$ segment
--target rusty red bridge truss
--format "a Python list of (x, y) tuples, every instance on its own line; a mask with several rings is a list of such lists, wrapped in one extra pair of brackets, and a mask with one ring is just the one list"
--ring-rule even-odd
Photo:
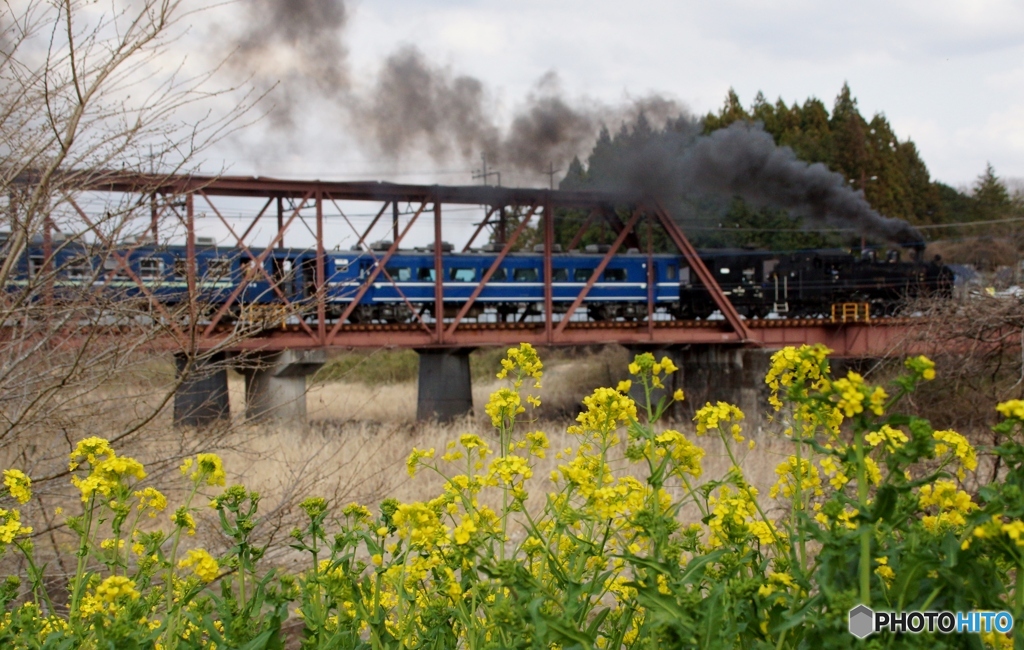
[[(94, 192), (144, 195), (152, 206), (152, 237), (156, 236), (164, 220), (171, 219), (185, 232), (190, 291), (195, 291), (196, 210), (222, 223), (236, 248), (262, 263), (274, 247), (282, 246), (290, 231), (303, 229), (315, 238), (315, 294), (303, 299), (302, 318), (293, 318), (234, 344), (234, 350), (272, 351), (294, 349), (405, 347), (418, 348), (464, 348), (513, 345), (525, 341), (541, 347), (612, 343), (634, 346), (729, 345), (772, 348), (809, 343), (825, 343), (839, 356), (881, 356), (916, 351), (921, 345), (911, 343), (914, 322), (903, 319), (876, 319), (865, 322), (836, 322), (830, 319), (742, 319), (697, 255), (682, 229), (659, 204), (633, 197), (605, 193), (483, 186), (429, 186), (366, 182), (323, 182), (252, 177), (150, 176), (114, 174), (99, 177), (89, 189)], [(455, 250), (468, 250), (489, 226), (497, 232), (496, 260), (457, 312), (439, 319), (416, 316), (410, 324), (351, 323), (346, 320), (372, 283), (393, 282), (385, 268), (415, 223), (429, 222), (433, 232), (435, 314), (444, 314), (443, 241), (446, 237), (446, 211), (459, 206), (475, 206), (484, 214), (469, 240)], [(723, 319), (698, 321), (647, 319), (597, 322), (572, 319), (612, 257), (629, 246), (652, 255), (651, 232), (660, 228), (719, 306)], [(466, 315), (489, 279), (529, 225), (538, 226), (543, 244), (544, 307), (540, 318), (520, 323), (476, 322)], [(616, 237), (567, 313), (556, 314), (552, 306), (552, 259), (556, 215), (562, 208), (589, 214), (570, 248), (577, 243), (588, 226), (598, 223), (610, 225)], [(335, 244), (325, 230), (325, 212), (346, 224), (359, 246), (378, 260), (340, 317), (330, 317), (326, 299), (325, 259)], [(245, 279), (215, 311), (203, 328), (199, 347), (215, 347), (231, 334), (230, 312), (249, 279)], [(262, 209), (241, 221), (226, 218), (224, 204), (243, 199), (261, 199)], [(367, 227), (357, 229), (340, 205), (366, 204), (365, 214), (376, 214)], [(269, 244), (253, 244), (254, 228), (261, 222), (275, 229)], [(385, 250), (369, 250), (368, 242), (384, 227), (391, 243)], [(413, 206), (400, 229), (397, 216), (399, 204)], [(283, 292), (277, 291), (282, 309), (296, 307)], [(652, 289), (649, 293), (647, 314), (654, 314)]]

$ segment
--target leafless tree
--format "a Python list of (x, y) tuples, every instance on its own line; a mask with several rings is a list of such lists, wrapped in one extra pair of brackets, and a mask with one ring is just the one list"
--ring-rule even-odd
[[(100, 434), (127, 444), (154, 421), (172, 399), (177, 380), (166, 362), (172, 349), (182, 351), (190, 358), (185, 370), (215, 351), (199, 351), (194, 341), (205, 311), (196, 294), (185, 291), (171, 303), (153, 297), (161, 281), (128, 263), (132, 249), (175, 232), (181, 198), (156, 194), (163, 178), (193, 171), (207, 148), (244, 123), (255, 98), (234, 87), (217, 86), (216, 67), (194, 71), (195, 63), (175, 53), (176, 44), (189, 37), (189, 25), (202, 10), (180, 0), (8, 0), (0, 5), (0, 230), (0, 288), (0, 458), (15, 458), (39, 479), (59, 477), (68, 446), (83, 435)], [(129, 194), (95, 193), (112, 174), (144, 175), (145, 181)]]

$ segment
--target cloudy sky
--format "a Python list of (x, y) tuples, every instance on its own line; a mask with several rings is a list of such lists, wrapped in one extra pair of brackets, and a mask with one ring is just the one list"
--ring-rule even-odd
[[(789, 103), (816, 96), (830, 106), (844, 81), (849, 83), (865, 117), (884, 112), (901, 139), (913, 138), (935, 178), (955, 186), (968, 186), (990, 160), (999, 175), (1009, 179), (1024, 178), (1024, 3), (994, 0), (864, 1), (856, 3), (814, 0), (638, 1), (581, 0), (500, 2), (488, 0), (366, 0), (344, 4), (348, 20), (336, 35), (347, 51), (352, 92), (372, 86), (386, 57), (405, 45), (415, 45), (433, 67), (480, 79), (496, 122), (508, 121), (544, 74), (556, 72), (564, 96), (576, 105), (617, 104), (653, 93), (673, 98), (698, 115), (717, 109), (731, 86), (747, 105), (760, 89), (771, 100), (781, 97)], [(360, 125), (339, 119), (324, 98), (303, 96), (295, 127), (287, 137), (264, 121), (262, 130), (276, 134), (265, 143), (250, 136), (219, 150), (210, 162), (238, 172), (329, 178), (392, 178), (405, 181), (467, 183), (473, 162), (457, 157), (441, 162), (408, 151), (396, 160), (386, 160), (359, 146), (353, 133)], [(270, 99), (281, 104), (295, 99), (295, 90), (283, 85), (274, 89)], [(213, 29), (235, 29), (240, 16), (224, 14), (212, 21)], [(231, 9), (252, 12), (248, 1)], [(288, 147), (272, 146), (273, 139), (290, 141)], [(279, 0), (259, 0), (269, 6)]]

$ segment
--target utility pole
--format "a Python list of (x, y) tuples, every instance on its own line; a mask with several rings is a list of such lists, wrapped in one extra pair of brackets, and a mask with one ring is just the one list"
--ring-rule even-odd
[(482, 153), (481, 156), (482, 164), (482, 168), (478, 170), (473, 170), (472, 176), (472, 180), (481, 179), (483, 185), (488, 185), (488, 177), (495, 176), (497, 181), (496, 186), (501, 187), (501, 176), (499, 171), (488, 170), (486, 153)]
[(553, 163), (549, 162), (549, 166), (547, 170), (543, 172), (545, 174), (549, 176), (549, 189), (554, 190), (554, 175), (560, 172), (560, 169), (557, 170), (553, 168)]

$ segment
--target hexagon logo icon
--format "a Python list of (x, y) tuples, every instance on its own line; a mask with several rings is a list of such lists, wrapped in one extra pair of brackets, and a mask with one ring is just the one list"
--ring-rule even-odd
[(858, 638), (862, 639), (873, 633), (874, 621), (874, 611), (862, 604), (852, 608), (849, 612), (849, 632)]

